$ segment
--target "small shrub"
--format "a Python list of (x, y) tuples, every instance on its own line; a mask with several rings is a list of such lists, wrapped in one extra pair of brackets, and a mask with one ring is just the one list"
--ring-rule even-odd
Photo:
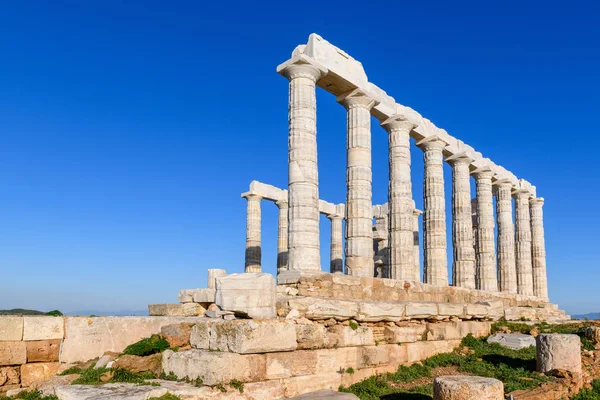
[(73, 374), (81, 374), (83, 370), (81, 368), (77, 367), (71, 367), (57, 375), (63, 376)]
[(63, 316), (63, 313), (58, 310), (53, 310), (51, 311), (46, 313), (45, 315), (50, 316)]
[(232, 379), (229, 383), (229, 385), (233, 388), (237, 390), (241, 393), (244, 393), (244, 383), (238, 380), (234, 379)]
[(359, 326), (355, 321), (351, 321), (350, 320), (349, 325), (352, 330), (357, 330)]
[(168, 393), (165, 394), (159, 397), (152, 397), (147, 400), (181, 400), (181, 398), (172, 394)]
[(18, 393), (16, 396), (8, 398), (9, 399), (33, 400), (58, 400), (58, 397), (54, 396), (43, 396), (42, 393), (37, 390), (32, 390), (34, 391), (26, 391)]
[(136, 343), (130, 345), (124, 350), (123, 354), (133, 355), (140, 356), (146, 356), (158, 353), (160, 353), (169, 348), (169, 343), (165, 339), (158, 335), (154, 333), (151, 337), (143, 339)]
[(352, 367), (348, 367), (345, 372), (351, 375), (355, 373), (354, 369)]
[(218, 383), (220, 384), (215, 385), (215, 388), (219, 389), (220, 391), (224, 393), (227, 392), (227, 391), (223, 384), (222, 383)]
[(178, 379), (178, 378), (173, 372), (169, 372), (168, 376), (164, 371), (160, 374), (159, 378), (163, 380), (172, 381), (177, 381)]

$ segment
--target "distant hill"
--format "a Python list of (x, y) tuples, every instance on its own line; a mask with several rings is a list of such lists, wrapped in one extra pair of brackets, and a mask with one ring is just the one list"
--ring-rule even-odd
[(596, 312), (594, 313), (590, 313), (582, 315), (577, 315), (573, 316), (574, 319), (585, 320), (583, 319), (596, 320), (600, 319), (600, 312)]
[(55, 310), (48, 312), (43, 312), (35, 310), (23, 309), (18, 308), (16, 309), (4, 310), (0, 310), (0, 315), (40, 315), (59, 316), (63, 315), (60, 311), (56, 310)]

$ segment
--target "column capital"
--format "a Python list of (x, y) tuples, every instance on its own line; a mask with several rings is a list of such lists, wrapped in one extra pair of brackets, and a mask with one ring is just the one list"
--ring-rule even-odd
[(379, 104), (379, 102), (367, 95), (364, 91), (359, 88), (356, 88), (337, 97), (336, 101), (341, 104), (347, 109), (359, 107), (370, 111), (373, 107)]
[(396, 131), (402, 131), (408, 133), (418, 125), (410, 121), (403, 115), (396, 114), (388, 118), (379, 124), (389, 133)]
[(477, 179), (492, 179), (493, 176), (494, 178), (495, 172), (488, 166), (483, 166), (471, 172), (471, 176), (472, 175)]
[(462, 152), (446, 157), (445, 161), (451, 165), (451, 166), (466, 165), (470, 165), (474, 160), (472, 157), (468, 156), (465, 152)]
[(420, 140), (415, 144), (424, 151), (431, 150), (437, 150), (442, 151), (449, 143), (437, 135), (433, 135)]
[(510, 179), (506, 178), (501, 178), (503, 179), (498, 179), (492, 182), (492, 184), (494, 187), (501, 188), (508, 188), (512, 189), (514, 185), (512, 181)]
[(544, 198), (538, 197), (534, 198), (530, 198), (530, 207), (533, 208), (542, 208), (542, 207), (544, 204)]
[(326, 215), (326, 218), (332, 221), (342, 219), (344, 219), (344, 216), (335, 214), (330, 214)]
[(277, 67), (277, 72), (285, 77), (290, 81), (296, 78), (301, 77), (307, 78), (312, 80), (315, 82), (328, 73), (328, 69), (311, 59), (303, 55), (300, 55), (289, 60)]
[(246, 192), (241, 195), (241, 197), (246, 199), (246, 200), (250, 201), (251, 200), (260, 201), (264, 198), (260, 195), (255, 193), (250, 192)]
[(511, 195), (515, 198), (523, 199), (527, 200), (532, 197), (532, 195), (529, 191), (529, 190), (522, 188), (513, 188)]
[(278, 200), (275, 203), (279, 209), (283, 208), (287, 208), (288, 206), (288, 199), (286, 198)]
[(413, 216), (416, 216), (417, 217), (423, 214), (423, 211), (422, 211), (418, 209), (414, 209), (412, 212)]

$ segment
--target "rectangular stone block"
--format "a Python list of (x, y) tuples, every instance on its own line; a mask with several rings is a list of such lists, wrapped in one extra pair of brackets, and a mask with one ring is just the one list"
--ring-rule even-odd
[(355, 329), (349, 326), (341, 325), (335, 325), (328, 330), (328, 345), (331, 347), (341, 347), (366, 346), (375, 345), (375, 342), (373, 332), (373, 328), (364, 326), (359, 326)]
[(23, 338), (23, 330), (24, 322), (22, 316), (0, 316), (0, 341), (21, 341)]
[(359, 363), (359, 356), (361, 355), (361, 351), (359, 347), (341, 347), (343, 348), (327, 349), (315, 350), (317, 356), (316, 369), (316, 374), (326, 374), (343, 370), (345, 370), (350, 367), (357, 370)]
[(285, 398), (293, 397), (323, 389), (339, 390), (338, 389), (341, 383), (341, 374), (336, 372), (332, 373), (315, 375), (301, 376), (283, 379), (282, 384), (284, 387)]
[(210, 304), (215, 303), (216, 299), (216, 289), (202, 288), (200, 289), (195, 289), (193, 292), (193, 301), (197, 303), (203, 303)]
[(66, 333), (61, 352), (60, 361), (64, 363), (71, 363), (89, 360), (101, 356), (107, 351), (120, 353), (129, 345), (155, 334), (159, 334), (163, 326), (180, 323), (193, 323), (203, 320), (203, 318), (195, 317), (133, 317), (65, 317), (65, 329)]
[(379, 302), (361, 302), (359, 305), (359, 311), (356, 320), (363, 322), (374, 322), (387, 321), (396, 322), (402, 320), (405, 315), (406, 305), (403, 303)]
[(206, 310), (200, 304), (194, 303), (184, 303), (182, 304), (150, 304), (148, 307), (150, 317), (151, 316), (179, 316), (184, 317), (203, 316)]
[(427, 330), (426, 325), (422, 324), (415, 325), (417, 324), (403, 327), (393, 326), (388, 326), (384, 327), (384, 340), (388, 343), (392, 344), (405, 343), (409, 343), (424, 340), (425, 334)]
[(359, 311), (359, 303), (355, 301), (341, 300), (312, 297), (297, 297), (288, 300), (288, 306), (292, 309), (297, 309), (301, 315), (312, 320), (324, 320), (332, 318), (341, 321), (356, 318)]
[(297, 345), (299, 350), (306, 349), (318, 349), (327, 347), (326, 342), (327, 330), (323, 325), (316, 323), (312, 324), (295, 324)]
[(479, 301), (477, 304), (484, 305), (487, 309), (487, 317), (492, 320), (496, 321), (504, 317), (504, 305), (502, 301), (496, 300), (487, 300), (483, 301)]
[(296, 376), (311, 375), (316, 373), (317, 353), (315, 350), (300, 350), (300, 351), (277, 353), (268, 353), (266, 356), (266, 379), (278, 379)]
[(479, 319), (486, 318), (488, 315), (488, 309), (485, 305), (479, 304), (467, 304), (465, 308), (466, 317), (469, 318), (475, 318)]
[(406, 303), (406, 318), (414, 318), (425, 319), (435, 317), (437, 317), (438, 313), (438, 308), (437, 303), (428, 303), (424, 302), (420, 303), (415, 302), (411, 303)]
[(61, 365), (57, 362), (52, 363), (38, 363), (26, 364), (21, 366), (21, 383), (22, 387), (28, 387), (34, 384), (39, 383), (46, 381), (58, 373)]
[(178, 302), (181, 303), (188, 303), (193, 302), (193, 298), (194, 290), (196, 289), (184, 289), (179, 291), (178, 296)]
[(464, 316), (465, 308), (466, 304), (462, 303), (438, 303), (438, 315), (441, 317), (458, 317), (460, 318)]
[(211, 386), (230, 381), (234, 379), (244, 382), (253, 382), (265, 380), (266, 372), (266, 356), (262, 354), (244, 355), (234, 353), (209, 351), (192, 349), (187, 351), (175, 352), (168, 350), (163, 353), (163, 359), (162, 363), (163, 369), (166, 374), (173, 372), (178, 378), (182, 379), (186, 377), (192, 380), (200, 378), (203, 384)]
[(18, 385), (20, 382), (20, 367), (0, 367), (0, 392), (8, 386), (13, 385)]
[(26, 343), (21, 341), (22, 342), (0, 342), (0, 366), (20, 365), (27, 363), (27, 354)]
[(38, 316), (28, 316), (24, 318), (24, 325), (23, 340), (26, 341), (44, 340), (57, 339), (63, 339), (64, 335), (64, 317)]
[(219, 351), (225, 351), (243, 354), (250, 354), (289, 351), (297, 349), (295, 324), (290, 322), (243, 320), (233, 320), (231, 321), (223, 321), (211, 326), (210, 341), (210, 350)]
[(218, 323), (223, 323), (223, 320), (213, 319), (206, 319), (197, 323), (192, 327), (192, 331), (190, 337), (190, 343), (193, 348), (200, 349), (208, 350), (210, 347), (210, 334), (212, 326)]
[(387, 346), (365, 346), (360, 348), (361, 351), (359, 356), (358, 365), (358, 369), (378, 366), (390, 363), (389, 352)]
[(38, 362), (55, 362), (59, 361), (59, 357), (61, 341), (59, 338), (54, 340), (34, 341), (30, 341), (26, 342), (27, 348), (27, 363)]
[(407, 362), (412, 363), (420, 361), (438, 354), (451, 352), (460, 345), (460, 340), (445, 340), (441, 341), (432, 341), (409, 343), (405, 344), (407, 351)]
[(272, 319), (276, 317), (277, 292), (275, 279), (272, 275), (264, 273), (244, 273), (242, 274), (233, 274), (226, 276), (216, 278), (217, 288), (215, 302), (222, 310), (231, 311), (239, 315), (243, 315), (255, 319)]

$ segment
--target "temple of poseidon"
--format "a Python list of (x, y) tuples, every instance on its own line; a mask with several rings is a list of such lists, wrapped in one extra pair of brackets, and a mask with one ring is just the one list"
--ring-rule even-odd
[[(41, 320), (21, 316), (20, 331), (3, 331), (0, 319), (0, 365), (29, 366), (25, 343), (31, 340), (59, 340), (60, 348), (55, 361), (58, 366), (102, 356), (106, 351), (121, 352), (128, 345), (154, 333), (181, 332), (181, 323), (187, 324), (186, 337), (178, 346), (180, 350), (162, 352), (163, 373), (204, 385), (187, 390), (185, 399), (271, 399), (288, 398), (321, 389), (338, 389), (379, 373), (396, 371), (399, 365), (408, 365), (457, 348), (464, 336), (487, 337), (495, 320), (559, 323), (571, 318), (548, 300), (542, 200), (535, 186), (497, 164), (408, 107), (401, 104), (369, 80), (361, 63), (314, 33), (306, 43), (295, 47), (289, 59), (276, 68), (289, 83), (288, 187), (279, 188), (253, 180), (242, 196), (247, 202), (245, 273), (229, 273), (224, 269), (208, 269), (208, 287), (180, 290), (177, 304), (149, 304), (149, 317), (67, 317), (47, 320), (44, 324), (56, 323), (56, 329), (40, 329)], [(347, 202), (337, 205), (320, 198), (317, 161), (316, 94), (318, 88), (328, 91), (347, 112)], [(371, 132), (382, 129), (389, 137), (389, 170), (388, 203), (372, 204)], [(261, 206), (264, 200), (274, 202), (279, 208), (276, 276), (261, 271)], [(424, 158), (424, 210), (416, 210), (411, 179), (411, 151), (421, 151)], [(444, 161), (451, 166), (452, 174), (452, 238), (446, 238), (446, 215)], [(320, 260), (320, 214), (331, 220), (330, 260)], [(214, 386), (243, 381), (245, 390), (220, 393)], [(9, 364), (2, 364), (2, 346), (9, 343), (14, 352)], [(55, 389), (59, 399), (69, 399), (74, 385)], [(450, 240), (453, 248), (452, 275), (449, 283), (447, 248)], [(471, 194), (471, 176), (475, 181), (476, 192)], [(374, 116), (380, 127), (370, 125)], [(150, 386), (138, 390), (159, 390)]]

